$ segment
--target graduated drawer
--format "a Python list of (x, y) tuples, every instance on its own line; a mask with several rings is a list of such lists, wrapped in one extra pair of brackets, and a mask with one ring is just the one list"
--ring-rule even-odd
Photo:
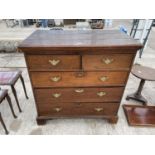
[(86, 70), (94, 70), (111, 69), (117, 69), (115, 70), (122, 69), (129, 69), (132, 63), (132, 62), (134, 55), (132, 54), (104, 54), (102, 55), (85, 55), (82, 57), (83, 69)]
[(89, 116), (89, 115), (93, 116), (102, 115), (100, 116), (107, 115), (116, 115), (119, 107), (119, 103), (62, 103), (48, 104), (44, 104), (38, 103), (38, 105), (39, 115), (48, 116)]
[(119, 102), (121, 99), (123, 92), (124, 88), (122, 87), (116, 87), (112, 88), (60, 88), (42, 89), (35, 89), (34, 92), (38, 103), (50, 103), (50, 104), (58, 102), (58, 103), (61, 102), (113, 102), (111, 101)]
[(27, 62), (29, 69), (40, 70), (46, 70), (48, 69), (53, 70), (64, 70), (79, 69), (80, 67), (80, 56), (76, 55), (28, 55), (27, 58)]
[(34, 87), (79, 87), (96, 86), (120, 86), (125, 85), (125, 84), (128, 74), (129, 73), (124, 71), (120, 72), (110, 72), (106, 71), (108, 72), (31, 72), (31, 76), (32, 82)]

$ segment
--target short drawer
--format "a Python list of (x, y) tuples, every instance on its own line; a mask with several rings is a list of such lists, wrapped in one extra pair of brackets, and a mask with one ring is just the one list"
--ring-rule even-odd
[(32, 82), (34, 87), (77, 87), (98, 86), (121, 86), (125, 85), (126, 80), (128, 75), (128, 72), (124, 71), (120, 72), (31, 72), (31, 76)]
[(115, 70), (122, 69), (129, 69), (132, 63), (132, 62), (134, 55), (132, 54), (105, 54), (103, 55), (84, 55), (82, 59), (83, 67), (84, 70), (94, 70), (111, 69), (117, 69)]
[(112, 115), (116, 115), (118, 111), (119, 105), (119, 103), (58, 103), (54, 104), (38, 104), (39, 115), (48, 116), (87, 116), (92, 115), (90, 116), (105, 115), (109, 116)]
[(76, 69), (80, 69), (80, 56), (76, 55), (29, 55), (28, 54), (27, 59), (28, 68), (34, 70), (32, 69), (37, 70), (67, 70)]
[(68, 102), (113, 102), (111, 101), (120, 102), (121, 98), (123, 93), (124, 87), (116, 87), (112, 88), (60, 88), (42, 89), (35, 89), (34, 91), (36, 99), (38, 103), (48, 103), (53, 104), (51, 103)]

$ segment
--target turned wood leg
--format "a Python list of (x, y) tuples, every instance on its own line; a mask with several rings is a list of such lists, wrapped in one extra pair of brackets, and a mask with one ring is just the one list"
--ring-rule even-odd
[(20, 75), (20, 79), (24, 90), (25, 96), (28, 100), (30, 98), (28, 97), (26, 89), (24, 80), (22, 76), (23, 75)]
[(11, 88), (15, 98), (19, 111), (19, 112), (23, 112), (22, 111), (20, 107), (18, 99), (16, 90), (12, 84), (11, 87)]
[(8, 131), (4, 122), (2, 118), (1, 113), (0, 114), (0, 122), (1, 122), (6, 134), (9, 134), (9, 131)]
[(12, 114), (14, 118), (17, 118), (17, 116), (16, 116), (14, 111), (13, 108), (11, 100), (8, 94), (6, 97), (6, 98), (9, 104)]
[(108, 119), (109, 123), (114, 124), (116, 124), (118, 121), (118, 116), (113, 116)]
[(126, 99), (127, 100), (131, 99), (141, 102), (145, 105), (147, 104), (147, 100), (141, 95), (142, 90), (145, 83), (145, 80), (142, 79), (140, 82), (139, 86), (136, 92), (127, 96)]
[(38, 119), (38, 117), (36, 120), (38, 125), (45, 125), (46, 124), (46, 120), (42, 119)]

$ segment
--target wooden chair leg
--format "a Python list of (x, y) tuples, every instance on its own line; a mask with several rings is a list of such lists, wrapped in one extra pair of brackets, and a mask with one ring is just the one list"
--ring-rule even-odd
[(20, 107), (17, 95), (16, 90), (12, 84), (11, 87), (11, 88), (15, 98), (19, 111), (19, 112), (23, 112), (22, 111)]
[(1, 113), (0, 114), (0, 122), (1, 122), (6, 134), (9, 134), (9, 131), (8, 131), (4, 122), (2, 118)]
[(17, 116), (16, 116), (14, 111), (13, 108), (11, 100), (8, 94), (6, 97), (6, 98), (9, 104), (12, 114), (14, 118), (17, 118)]
[(28, 99), (30, 97), (28, 97), (26, 89), (24, 80), (22, 76), (23, 75), (20, 75), (20, 79), (23, 86), (24, 91), (26, 99), (27, 98)]

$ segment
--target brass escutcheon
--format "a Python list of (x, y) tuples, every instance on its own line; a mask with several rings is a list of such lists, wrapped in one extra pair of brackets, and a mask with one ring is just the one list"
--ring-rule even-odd
[(52, 59), (54, 60), (49, 60), (49, 63), (54, 66), (58, 65), (60, 62), (60, 60), (56, 60)]
[(53, 108), (54, 111), (59, 112), (63, 109), (61, 108)]
[(103, 76), (99, 78), (101, 79), (100, 80), (103, 82), (107, 80), (109, 78), (107, 76)]
[(106, 95), (106, 92), (102, 91), (100, 92), (98, 92), (97, 95), (101, 97)]
[(84, 89), (76, 89), (75, 92), (78, 93), (83, 93), (84, 91)]
[(103, 58), (102, 61), (103, 62), (106, 64), (111, 64), (114, 60), (115, 59)]
[(103, 108), (94, 108), (95, 111), (99, 112), (103, 111)]
[(60, 93), (56, 93), (52, 95), (54, 96), (52, 97), (58, 98), (62, 95)]
[(57, 82), (61, 80), (61, 77), (59, 76), (54, 76), (56, 77), (52, 77), (51, 79), (53, 82)]

